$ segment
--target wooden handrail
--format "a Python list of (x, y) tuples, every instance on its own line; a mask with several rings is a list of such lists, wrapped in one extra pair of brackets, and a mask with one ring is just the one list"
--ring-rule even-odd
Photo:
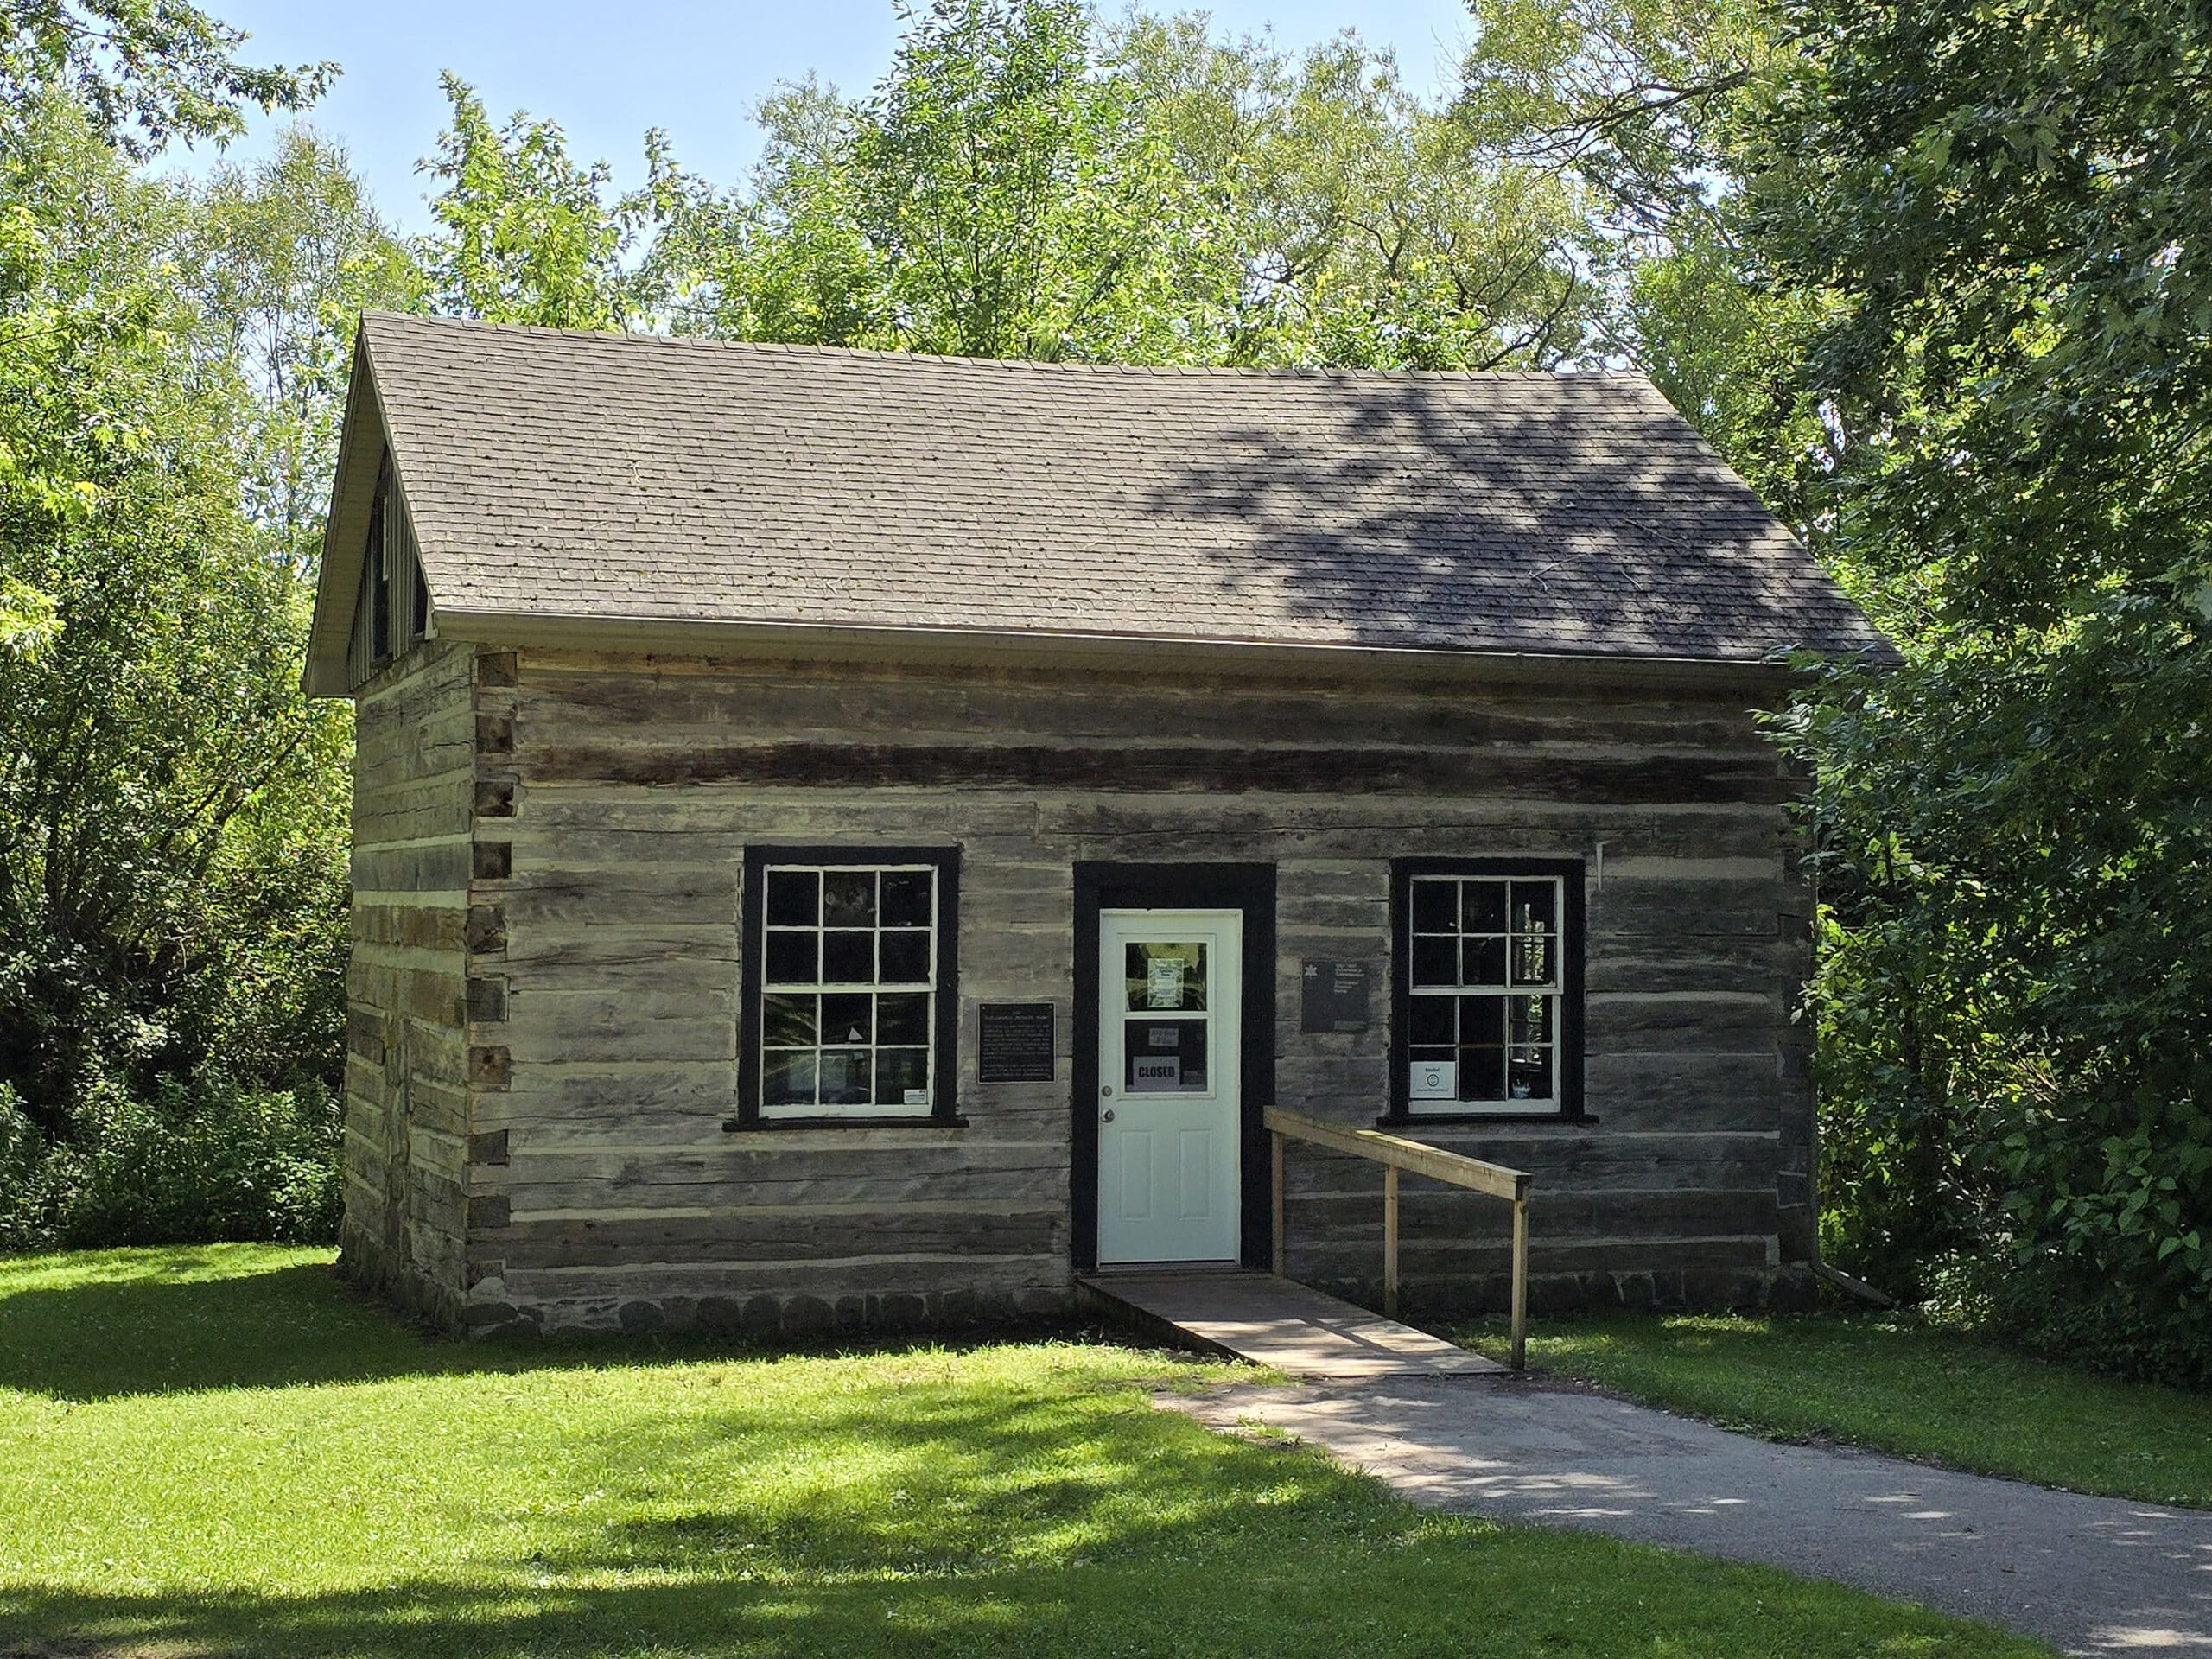
[(1351, 1128), (1289, 1109), (1266, 1107), (1262, 1119), (1272, 1138), (1274, 1271), (1283, 1274), (1286, 1261), (1286, 1142), (1293, 1138), (1382, 1164), (1384, 1175), (1384, 1313), (1395, 1318), (1399, 1305), (1398, 1188), (1401, 1170), (1511, 1201), (1513, 1207), (1510, 1365), (1516, 1371), (1525, 1368), (1528, 1203), (1532, 1174), (1382, 1131)]

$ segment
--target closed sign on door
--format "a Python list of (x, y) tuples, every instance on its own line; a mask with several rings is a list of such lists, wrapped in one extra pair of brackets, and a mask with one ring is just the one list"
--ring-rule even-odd
[(1131, 1063), (1130, 1089), (1135, 1092), (1180, 1090), (1182, 1085), (1182, 1069), (1179, 1057), (1147, 1057), (1135, 1058)]

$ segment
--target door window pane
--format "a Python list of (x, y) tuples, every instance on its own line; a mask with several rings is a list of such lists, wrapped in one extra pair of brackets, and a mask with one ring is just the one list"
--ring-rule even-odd
[(813, 995), (775, 993), (766, 995), (763, 1001), (763, 1041), (771, 1047), (811, 1046), (817, 1042), (817, 999)]
[(832, 994), (822, 997), (822, 1039), (826, 1044), (865, 1045), (872, 1040), (874, 999), (869, 994)]
[(1504, 986), (1507, 943), (1503, 938), (1469, 938), (1463, 942), (1460, 984), (1470, 986)]
[(873, 928), (876, 924), (875, 887), (877, 877), (874, 871), (825, 871), (823, 879), (823, 923), (830, 927)]
[(1501, 880), (1472, 879), (1461, 881), (1462, 931), (1471, 934), (1497, 934), (1506, 931), (1507, 884)]
[(880, 982), (890, 984), (918, 984), (929, 982), (931, 935), (925, 931), (887, 931), (879, 936)]
[(928, 1077), (928, 1050), (921, 1047), (880, 1048), (875, 1051), (875, 1103), (890, 1107), (923, 1103), (907, 1099), (910, 1094), (920, 1093), (925, 1097)]
[(875, 981), (875, 934), (868, 931), (834, 931), (823, 934), (822, 979), (823, 983), (866, 984)]
[(1208, 1090), (1207, 1065), (1208, 1022), (1203, 1020), (1166, 1020), (1134, 1017), (1125, 1021), (1123, 1085), (1128, 1093), (1204, 1093)]
[(922, 1045), (928, 1041), (931, 998), (927, 994), (894, 993), (882, 995), (877, 999), (876, 1040), (885, 1044)]
[(1452, 999), (1438, 997), (1418, 997), (1412, 1000), (1408, 1039), (1413, 1045), (1451, 1045), (1458, 1039), (1454, 1024), (1455, 1003)]
[(1464, 1102), (1486, 1102), (1506, 1098), (1503, 1048), (1484, 1047), (1462, 1047), (1459, 1052), (1459, 1099)]
[(820, 874), (813, 871), (774, 870), (767, 873), (766, 919), (769, 925), (817, 925), (820, 919), (818, 910)]
[(885, 928), (927, 927), (931, 924), (933, 874), (926, 871), (885, 871), (880, 877), (880, 922)]
[(766, 937), (765, 972), (767, 983), (786, 985), (814, 984), (820, 982), (818, 966), (819, 933), (787, 931), (771, 929)]
[(1128, 1010), (1140, 1012), (1199, 1011), (1208, 1008), (1208, 946), (1204, 943), (1129, 943), (1125, 947), (1125, 968)]
[(1508, 1098), (1525, 1100), (1546, 1100), (1554, 1096), (1554, 1048), (1548, 1046), (1517, 1047), (1511, 1051), (1509, 1058)]
[(850, 1105), (871, 1103), (872, 1096), (871, 1055), (868, 1050), (826, 1049), (819, 1052), (820, 1098), (823, 1104)]
[(814, 1104), (815, 1101), (816, 1053), (811, 1050), (793, 1052), (769, 1050), (764, 1057), (762, 1092), (764, 1105)]
[(1415, 933), (1452, 933), (1459, 931), (1459, 884), (1452, 880), (1416, 879), (1412, 885), (1412, 927)]
[(1412, 982), (1414, 987), (1456, 988), (1459, 983), (1459, 942), (1453, 938), (1416, 938), (1412, 941)]

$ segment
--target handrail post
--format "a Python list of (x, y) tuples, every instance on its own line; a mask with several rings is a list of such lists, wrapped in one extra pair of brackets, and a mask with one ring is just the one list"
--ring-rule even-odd
[(1510, 1369), (1516, 1372), (1525, 1370), (1527, 1307), (1528, 1224), (1528, 1205), (1525, 1181), (1513, 1202), (1510, 1355)]
[(1286, 1136), (1279, 1131), (1271, 1132), (1271, 1192), (1272, 1269), (1278, 1277), (1286, 1275), (1287, 1258), (1286, 1238)]
[(1352, 1128), (1302, 1111), (1268, 1105), (1262, 1114), (1264, 1126), (1272, 1137), (1273, 1258), (1275, 1274), (1286, 1276), (1286, 1160), (1287, 1142), (1294, 1139), (1338, 1153), (1380, 1163), (1383, 1169), (1383, 1298), (1386, 1314), (1396, 1318), (1400, 1304), (1399, 1199), (1402, 1171), (1510, 1201), (1513, 1205), (1511, 1278), (1511, 1366), (1516, 1371), (1525, 1369), (1529, 1193), (1535, 1178), (1530, 1173), (1376, 1130)]
[(1399, 1169), (1394, 1165), (1384, 1166), (1383, 1201), (1383, 1249), (1384, 1314), (1394, 1319), (1398, 1315), (1400, 1297), (1398, 1231), (1399, 1212)]

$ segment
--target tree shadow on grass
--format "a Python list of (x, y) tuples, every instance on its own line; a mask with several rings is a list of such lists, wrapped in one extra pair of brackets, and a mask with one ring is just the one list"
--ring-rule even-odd
[(1702, 1565), (1686, 1574), (1678, 1559), (1586, 1539), (1507, 1531), (1482, 1536), (1431, 1518), (1366, 1541), (1369, 1551), (1243, 1548), (938, 1578), (787, 1582), (728, 1578), (696, 1582), (506, 1587), (412, 1583), (372, 1592), (294, 1598), (0, 1595), (0, 1641), (27, 1659), (199, 1658), (346, 1659), (369, 1655), (423, 1659), (539, 1659), (543, 1656), (742, 1656), (753, 1659), (935, 1655), (1036, 1659), (1110, 1655), (1119, 1659), (1184, 1659), (1200, 1653), (1263, 1653), (1274, 1658), (1521, 1659), (1530, 1653), (1598, 1659), (1630, 1651), (1726, 1659), (2024, 1659), (2049, 1651), (2015, 1637), (1766, 1570)]
[[(558, 1369), (583, 1369), (827, 1349), (718, 1335), (620, 1338), (594, 1335), (471, 1343), (439, 1335), (344, 1281), (327, 1256), (241, 1268), (252, 1247), (212, 1245), (137, 1249), (0, 1260), (0, 1387), (78, 1402), (222, 1389), (266, 1388)], [(912, 1345), (898, 1338), (838, 1340), (839, 1351)], [(970, 1332), (979, 1341), (1048, 1333), (1044, 1329)]]
[(328, 1261), (298, 1260), (239, 1271), (240, 1251), (222, 1246), (183, 1246), (17, 1260), (0, 1283), (0, 1387), (77, 1401), (219, 1389), (276, 1387), (518, 1366), (545, 1357), (515, 1350), (468, 1349), (437, 1339), (342, 1284)]
[[(141, 1656), (657, 1656), (1189, 1654), (1605, 1656), (1627, 1650), (1815, 1659), (2026, 1654), (1999, 1638), (1764, 1571), (1700, 1566), (1592, 1537), (1515, 1532), (1416, 1512), (1310, 1452), (1214, 1436), (1116, 1386), (1084, 1357), (927, 1350), (849, 1363), (709, 1365), (594, 1388), (490, 1388), (498, 1412), (439, 1417), (462, 1391), (430, 1389), (402, 1418), (345, 1419), (336, 1433), (410, 1436), (350, 1476), (324, 1484), (315, 1467), (207, 1508), (127, 1465), (102, 1472), (133, 1493), (87, 1554), (59, 1553), (43, 1571), (0, 1560), (0, 1655)], [(0, 1305), (4, 1380), (69, 1398), (617, 1363), (677, 1353), (626, 1343), (558, 1352), (423, 1342), (377, 1305), (334, 1294), (326, 1264), (286, 1258), (145, 1254), (10, 1266)], [(368, 1554), (323, 1538), (334, 1502), (390, 1506), (387, 1543)], [(318, 1403), (260, 1401), (233, 1418), (232, 1435), (281, 1434), (323, 1415)], [(195, 1514), (223, 1541), (211, 1552), (179, 1530)]]

